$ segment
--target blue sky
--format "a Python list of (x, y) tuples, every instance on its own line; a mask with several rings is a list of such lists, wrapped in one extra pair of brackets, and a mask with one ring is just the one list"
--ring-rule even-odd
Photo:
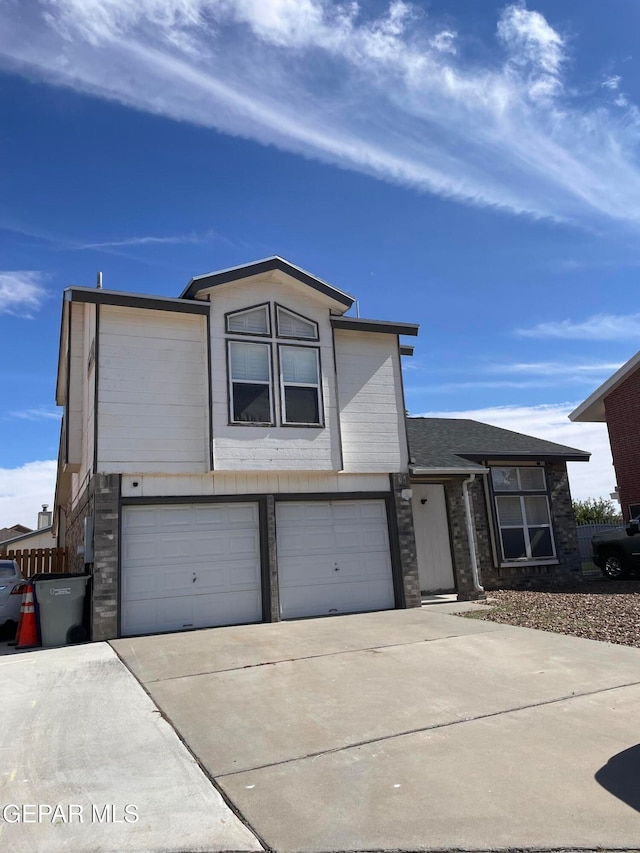
[(278, 254), (358, 297), (362, 317), (420, 322), (422, 331), (404, 376), (410, 413), (460, 413), (593, 451), (593, 462), (570, 469), (574, 496), (607, 496), (615, 484), (604, 426), (570, 424), (565, 415), (639, 348), (640, 316), (637, 306), (640, 216), (640, 7), (635, 0), (499, 3), (470, 1), (336, 3), (317, 0), (0, 0), (0, 308), (3, 408), (0, 418), (0, 524), (33, 524), (40, 503), (52, 501), (60, 418), (53, 400), (62, 289), (70, 284), (93, 286), (98, 269), (111, 289), (177, 296), (193, 275)]

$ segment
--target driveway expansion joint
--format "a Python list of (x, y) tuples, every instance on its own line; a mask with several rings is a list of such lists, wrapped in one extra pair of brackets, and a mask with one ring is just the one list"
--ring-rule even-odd
[[(308, 655), (277, 659), (277, 660), (253, 663), (222, 669), (190, 673), (183, 675), (169, 676), (165, 678), (156, 678), (145, 681), (146, 684), (155, 684), (184, 679), (215, 675), (277, 665), (325, 658), (369, 652), (377, 652), (388, 649), (416, 646), (426, 643), (435, 643), (447, 640), (463, 639), (471, 635), (452, 634), (430, 638), (425, 638), (408, 642), (386, 644), (353, 649), (346, 649)], [(509, 627), (501, 624), (502, 628)], [(485, 631), (481, 633), (494, 633)]]
[(203, 774), (228, 807), (238, 819), (254, 836), (266, 853), (272, 853), (272, 849), (245, 817), (240, 810), (221, 787), (216, 783), (215, 779), (207, 769), (198, 756), (192, 749), (170, 717), (159, 707), (147, 688), (130, 669), (125, 661), (111, 645), (113, 652), (121, 663), (140, 685), (142, 689), (153, 704), (157, 712), (167, 723), (172, 729), (183, 746), (200, 769)]
[[(220, 780), (248, 773), (285, 765), (360, 748), (368, 745), (390, 741), (416, 734), (450, 728), (478, 721), (504, 716), (542, 707), (551, 706), (559, 703), (633, 687), (640, 687), (640, 681), (634, 681), (605, 688), (577, 693), (573, 692), (567, 695), (544, 701), (518, 706), (484, 714), (407, 730), (388, 735), (377, 737), (266, 764), (232, 771), (211, 777)], [(571, 848), (521, 848), (528, 853), (536, 853), (547, 850), (560, 853), (565, 850), (578, 853), (582, 853), (581, 848), (569, 847)], [(520, 853), (520, 848), (489, 848), (490, 853)], [(608, 847), (604, 848), (596, 848), (596, 853), (616, 853), (616, 848)], [(427, 848), (421, 853), (441, 853)], [(473, 850), (472, 853), (484, 853), (484, 850)], [(639, 853), (637, 848), (630, 853)], [(626, 853), (627, 848), (619, 848)], [(587, 853), (592, 848), (586, 848)]]

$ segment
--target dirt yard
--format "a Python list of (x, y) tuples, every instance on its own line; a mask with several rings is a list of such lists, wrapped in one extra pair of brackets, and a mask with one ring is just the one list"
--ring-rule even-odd
[(477, 611), (463, 615), (495, 622), (562, 633), (600, 641), (640, 647), (640, 580), (611, 582), (596, 580), (587, 580), (578, 588), (543, 591), (519, 590), (493, 590), (486, 593), (490, 600), (486, 613)]

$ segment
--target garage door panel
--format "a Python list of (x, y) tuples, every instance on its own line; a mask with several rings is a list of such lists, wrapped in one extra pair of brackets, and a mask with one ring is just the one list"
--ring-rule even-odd
[[(388, 584), (386, 580), (374, 582), (370, 586), (371, 597), (365, 599), (362, 595), (362, 583), (356, 583), (335, 585), (329, 584), (314, 586), (313, 591), (313, 597), (309, 597), (309, 587), (293, 587), (288, 590), (286, 600), (282, 608), (282, 615), (283, 619), (323, 615), (334, 615), (367, 611), (373, 609), (369, 601), (388, 601)], [(381, 609), (393, 605), (382, 605)]]
[(231, 503), (227, 504), (188, 504), (176, 506), (125, 507), (123, 512), (121, 549), (122, 557), (122, 632), (127, 634), (260, 621), (262, 614), (260, 543), (258, 525), (258, 506), (254, 503)]
[(386, 505), (382, 499), (352, 501), (318, 501), (284, 502), (276, 504), (277, 552), (281, 611), (283, 618), (288, 618), (391, 608), (395, 603), (387, 526)]
[(332, 519), (332, 513), (330, 504), (326, 502), (279, 502), (277, 507), (278, 519), (278, 523), (284, 525), (291, 523), (304, 523), (305, 525), (322, 524), (330, 523)]
[(122, 634), (151, 633), (163, 631), (178, 631), (193, 628), (210, 627), (212, 618), (217, 626), (239, 624), (254, 621), (253, 615), (261, 605), (260, 595), (256, 592), (201, 595), (128, 602), (123, 606), (122, 617)]

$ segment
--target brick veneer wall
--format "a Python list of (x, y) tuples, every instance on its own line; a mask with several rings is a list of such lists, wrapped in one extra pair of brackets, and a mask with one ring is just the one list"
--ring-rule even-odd
[(84, 572), (86, 569), (84, 553), (78, 553), (78, 548), (84, 544), (84, 521), (85, 517), (94, 515), (94, 500), (95, 480), (92, 476), (79, 498), (72, 507), (68, 506), (66, 512), (65, 545), (68, 553), (69, 571), (76, 572)]
[[(444, 483), (452, 549), (452, 559), (458, 595), (458, 600), (476, 600), (484, 598), (484, 593), (476, 590), (474, 586), (471, 563), (470, 549), (462, 485), (464, 477)], [(472, 519), (474, 514), (472, 508)]]
[(402, 491), (411, 488), (409, 475), (404, 473), (390, 474), (392, 506), (398, 534), (404, 601), (406, 607), (421, 607), (421, 598), (417, 559), (417, 552), (414, 533), (413, 514), (411, 500), (402, 499)]
[(115, 638), (118, 634), (118, 575), (120, 474), (97, 474), (95, 478), (95, 497), (93, 593), (92, 610), (92, 630), (91, 635), (93, 640), (103, 640)]
[(605, 413), (617, 482), (624, 519), (629, 521), (629, 504), (640, 504), (640, 368), (638, 368), (617, 388), (604, 399)]

